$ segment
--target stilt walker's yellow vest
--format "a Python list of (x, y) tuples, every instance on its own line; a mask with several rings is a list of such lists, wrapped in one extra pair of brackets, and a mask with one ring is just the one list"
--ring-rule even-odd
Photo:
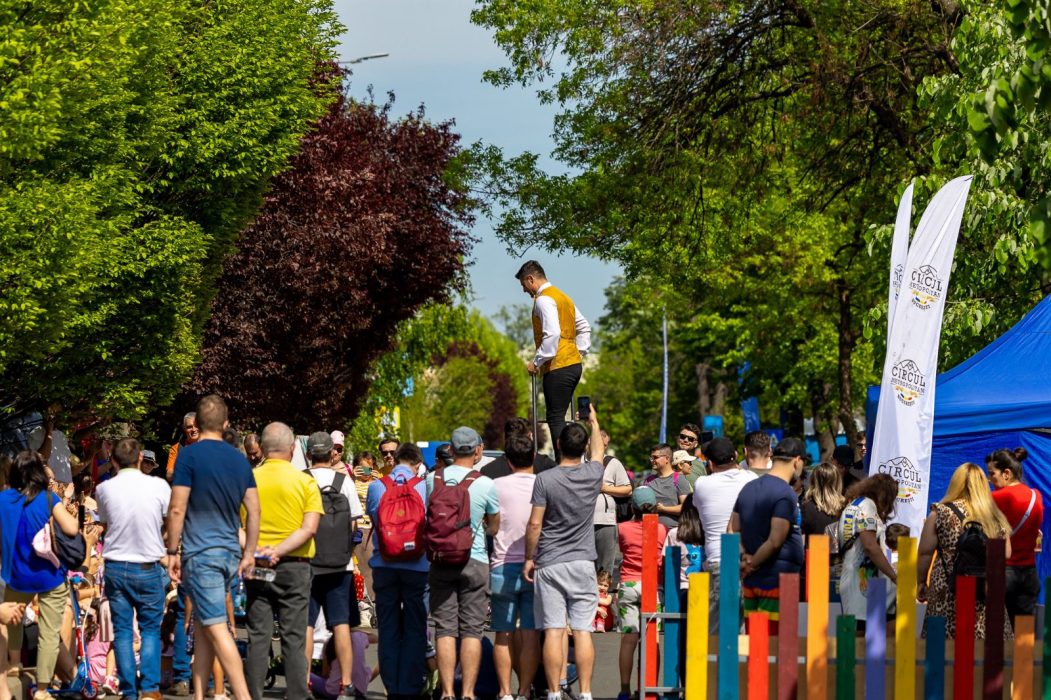
[[(549, 371), (582, 363), (581, 356), (576, 344), (576, 312), (575, 305), (571, 299), (560, 290), (552, 285), (540, 292), (537, 297), (546, 296), (552, 298), (556, 305), (560, 330), (560, 336), (555, 357), (540, 368), (541, 374), (545, 374)], [(540, 347), (543, 335), (542, 323), (539, 317), (534, 313), (532, 320), (534, 340), (536, 348)]]

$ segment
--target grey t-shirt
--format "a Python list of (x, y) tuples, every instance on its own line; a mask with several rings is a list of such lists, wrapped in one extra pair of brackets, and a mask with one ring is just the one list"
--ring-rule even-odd
[[(668, 506), (674, 506), (679, 504), (682, 496), (690, 496), (693, 490), (688, 480), (684, 475), (674, 472), (665, 477), (658, 477), (646, 480), (645, 485), (653, 489), (658, 504)], [(660, 514), (659, 521), (670, 529), (678, 526), (678, 518), (670, 515)]]
[(601, 490), (604, 471), (603, 463), (592, 461), (569, 467), (559, 466), (536, 475), (531, 501), (532, 505), (544, 507), (545, 511), (537, 550), (534, 556), (537, 567), (575, 561), (595, 561), (597, 557), (594, 540), (593, 519), (596, 500)]

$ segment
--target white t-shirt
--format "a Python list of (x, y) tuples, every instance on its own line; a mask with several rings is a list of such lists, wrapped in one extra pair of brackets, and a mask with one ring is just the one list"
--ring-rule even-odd
[(721, 535), (726, 532), (739, 494), (744, 485), (758, 477), (748, 469), (731, 468), (724, 471), (704, 476), (698, 478), (694, 486), (693, 500), (700, 517), (705, 536), (705, 560), (710, 571), (720, 561), (721, 549)]
[[(600, 493), (597, 500), (594, 516), (594, 525), (616, 525), (616, 503), (612, 496)], [(631, 484), (623, 464), (613, 456), (605, 468), (602, 484), (613, 486), (627, 486)]]
[[(350, 505), (350, 516), (352, 520), (357, 520), (364, 516), (353, 478), (344, 474), (345, 478), (340, 491), (347, 499)], [(337, 474), (342, 472), (328, 467), (310, 468), (310, 473), (318, 483), (319, 489), (332, 485)], [(353, 556), (345, 569), (349, 571), (354, 571)]]
[(99, 520), (106, 524), (103, 558), (108, 561), (139, 563), (159, 562), (167, 553), (162, 534), (162, 525), (169, 508), (171, 489), (164, 479), (143, 474), (139, 468), (122, 468), (116, 476), (98, 485), (96, 492)]
[(493, 539), (493, 550), (490, 560), (490, 565), (492, 569), (508, 564), (525, 562), (525, 535), (532, 508), (531, 500), (536, 476), (532, 473), (513, 473), (493, 480), (500, 506), (500, 527)]

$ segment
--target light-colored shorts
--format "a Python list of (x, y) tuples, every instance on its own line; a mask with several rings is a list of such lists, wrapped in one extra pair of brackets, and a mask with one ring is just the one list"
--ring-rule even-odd
[(598, 605), (598, 589), (594, 561), (572, 561), (545, 566), (536, 570), (534, 588), (534, 615), (537, 629), (563, 629), (567, 627), (575, 631), (591, 632)]

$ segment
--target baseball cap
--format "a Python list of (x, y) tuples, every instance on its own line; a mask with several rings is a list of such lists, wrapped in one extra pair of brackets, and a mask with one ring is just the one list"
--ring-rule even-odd
[(313, 455), (324, 456), (331, 452), (334, 446), (332, 438), (328, 433), (319, 431), (311, 434), (307, 441), (307, 452)]
[(724, 437), (720, 437), (712, 440), (704, 446), (703, 452), (705, 456), (714, 465), (719, 466), (736, 461), (736, 449), (733, 442), (729, 439)]
[(791, 437), (786, 437), (779, 442), (773, 451), (772, 459), (778, 459), (787, 460), (805, 457), (806, 453), (805, 446), (803, 442), (797, 438)]
[(153, 462), (155, 465), (157, 462), (155, 452), (150, 450), (142, 450), (142, 457), (144, 461)]
[(466, 455), (472, 453), (475, 448), (483, 443), (479, 435), (473, 428), (462, 426), (453, 431), (451, 436), (450, 443), (454, 454), (459, 455)]
[(345, 444), (345, 437), (343, 432), (337, 430), (330, 433), (330, 437), (332, 441), (334, 446), (343, 447)]
[(852, 467), (854, 463), (854, 452), (848, 445), (837, 445), (832, 454), (832, 459), (839, 464), (848, 468)]
[(683, 462), (692, 462), (694, 458), (688, 451), (684, 450), (677, 450), (673, 453), (672, 464), (675, 465), (679, 464)]
[(651, 487), (645, 486), (640, 486), (632, 491), (632, 502), (635, 508), (641, 511), (648, 506), (656, 506), (657, 502), (656, 494)]

